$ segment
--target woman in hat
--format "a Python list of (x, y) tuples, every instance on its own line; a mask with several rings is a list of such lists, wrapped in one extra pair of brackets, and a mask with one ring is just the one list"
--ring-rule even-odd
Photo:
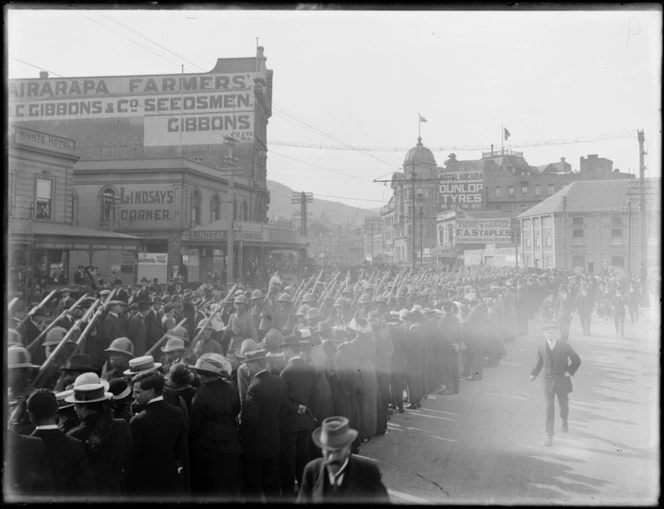
[(230, 497), (238, 496), (240, 492), (240, 474), (239, 457), (241, 449), (237, 425), (237, 417), (240, 411), (240, 402), (238, 393), (234, 386), (226, 380), (231, 370), (230, 362), (218, 353), (208, 353), (198, 359), (192, 369), (198, 373), (201, 385), (192, 401), (190, 420), (190, 431), (191, 485), (193, 498), (214, 496), (223, 497), (225, 501)]
[(115, 500), (126, 495), (125, 477), (131, 468), (133, 457), (133, 438), (128, 424), (122, 420), (113, 418), (111, 409), (108, 403), (113, 396), (101, 383), (80, 385), (73, 389), (73, 394), (65, 399), (66, 402), (75, 404), (75, 410), (81, 421), (80, 425), (70, 430), (67, 435), (83, 442), (97, 485), (97, 495), (104, 497), (111, 497)]
[(166, 387), (170, 388), (176, 392), (184, 401), (187, 407), (188, 414), (191, 414), (191, 405), (198, 388), (193, 385), (199, 385), (198, 381), (194, 372), (190, 370), (188, 365), (182, 362), (178, 362), (170, 365), (166, 378)]
[(110, 405), (112, 409), (112, 414), (114, 418), (123, 420), (129, 424), (130, 421), (133, 415), (131, 408), (133, 400), (132, 389), (127, 381), (122, 378), (115, 378), (110, 380), (108, 389), (113, 395), (110, 401)]

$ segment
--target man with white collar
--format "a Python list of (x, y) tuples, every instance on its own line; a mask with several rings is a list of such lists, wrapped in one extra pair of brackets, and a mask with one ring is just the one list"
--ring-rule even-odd
[(331, 417), (323, 421), (322, 426), (314, 431), (312, 437), (315, 444), (322, 449), (323, 457), (311, 461), (305, 468), (302, 486), (298, 495), (298, 503), (319, 503), (332, 502), (389, 504), (389, 495), (381, 479), (380, 471), (375, 462), (351, 454), (351, 445), (358, 435), (358, 431), (350, 428), (348, 419), (344, 417)]
[(27, 410), (30, 420), (36, 426), (31, 435), (40, 438), (46, 447), (47, 453), (53, 476), (56, 497), (90, 495), (96, 494), (96, 482), (91, 469), (83, 443), (77, 439), (67, 436), (61, 431), (56, 423), (56, 415), (58, 411), (58, 404), (56, 396), (51, 390), (41, 388), (34, 391), (27, 400)]
[(178, 460), (186, 459), (187, 437), (184, 414), (180, 409), (166, 402), (163, 396), (165, 381), (161, 374), (154, 369), (135, 375), (132, 380), (134, 400), (140, 411), (129, 421), (134, 441), (134, 465), (127, 479), (128, 490), (132, 495), (165, 497), (172, 500), (178, 493), (180, 482), (178, 475)]
[(530, 375), (530, 382), (534, 381), (544, 367), (545, 375), (543, 379), (546, 405), (546, 414), (545, 418), (547, 438), (545, 442), (546, 447), (551, 447), (554, 433), (554, 420), (555, 416), (554, 397), (557, 396), (560, 407), (560, 413), (562, 421), (562, 431), (567, 433), (569, 407), (568, 394), (572, 392), (571, 376), (575, 374), (581, 363), (581, 359), (567, 342), (558, 340), (559, 326), (556, 322), (547, 322), (543, 327), (546, 342), (539, 347), (537, 354), (537, 363)]

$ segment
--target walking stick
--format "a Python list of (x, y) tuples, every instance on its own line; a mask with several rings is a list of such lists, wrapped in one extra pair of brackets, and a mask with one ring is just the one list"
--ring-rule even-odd
[(156, 351), (170, 335), (172, 331), (183, 325), (183, 323), (188, 319), (185, 317), (177, 324), (172, 328), (167, 331), (146, 353), (145, 355), (152, 355), (154, 351)]

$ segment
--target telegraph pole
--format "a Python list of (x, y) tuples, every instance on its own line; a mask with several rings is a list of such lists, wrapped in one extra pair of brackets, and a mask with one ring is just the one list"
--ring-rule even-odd
[(371, 253), (372, 265), (374, 262), (374, 223), (378, 223), (383, 221), (379, 218), (366, 218), (365, 221), (365, 232), (368, 224), (370, 229), (371, 245)]
[(563, 208), (563, 215), (562, 219), (563, 223), (562, 229), (563, 239), (563, 270), (567, 270), (567, 237), (566, 222), (567, 200), (567, 196), (564, 196), (562, 200)]
[(416, 245), (415, 228), (416, 230), (415, 211), (416, 200), (415, 193), (415, 160), (413, 160), (412, 163), (411, 185), (412, 203), (411, 217), (412, 229), (412, 239), (411, 237), (412, 243), (411, 247), (412, 251), (412, 269), (415, 270), (416, 266)]
[(644, 149), (645, 137), (643, 130), (637, 130), (637, 137), (639, 144), (639, 166), (640, 200), (639, 204), (640, 210), (640, 251), (641, 271), (640, 269), (641, 282), (642, 302), (644, 307), (649, 307), (649, 301), (647, 285), (647, 253), (646, 222), (645, 180), (645, 162), (644, 157), (646, 153)]
[[(228, 156), (224, 157), (223, 162), (224, 173), (228, 176), (229, 200), (229, 226), (227, 234), (227, 266), (226, 268), (227, 272), (226, 283), (229, 284), (234, 280), (234, 222), (235, 218), (234, 189), (234, 178), (236, 173), (240, 171), (238, 159), (234, 157), (234, 144), (238, 142), (235, 138), (225, 135), (224, 139), (228, 149)], [(239, 281), (243, 275), (240, 274)]]
[(306, 192), (302, 191), (293, 193), (291, 200), (291, 204), (300, 204), (300, 218), (301, 222), (300, 231), (301, 235), (305, 237), (307, 236), (307, 204), (313, 202), (313, 193)]

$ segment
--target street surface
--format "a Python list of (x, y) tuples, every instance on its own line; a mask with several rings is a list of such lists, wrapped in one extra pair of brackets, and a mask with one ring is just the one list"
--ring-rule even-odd
[(422, 403), (422, 408), (391, 416), (387, 434), (363, 444), (359, 454), (378, 461), (386, 485), (394, 503), (520, 504), (629, 505), (657, 504), (659, 493), (659, 304), (654, 300), (650, 309), (643, 309), (640, 321), (632, 326), (627, 316), (624, 338), (616, 337), (613, 323), (592, 315), (591, 337), (583, 337), (577, 315), (573, 317), (569, 341), (583, 361), (573, 380), (574, 391), (570, 396), (569, 433), (560, 432), (559, 406), (556, 400), (556, 424), (553, 448), (544, 447), (544, 401), (541, 376), (531, 383), (528, 376), (535, 363), (537, 346), (543, 340), (539, 317), (529, 322), (530, 334), (506, 345), (508, 353), (497, 367), (485, 368), (483, 380), (478, 382), (462, 381), (458, 395), (432, 395)]

